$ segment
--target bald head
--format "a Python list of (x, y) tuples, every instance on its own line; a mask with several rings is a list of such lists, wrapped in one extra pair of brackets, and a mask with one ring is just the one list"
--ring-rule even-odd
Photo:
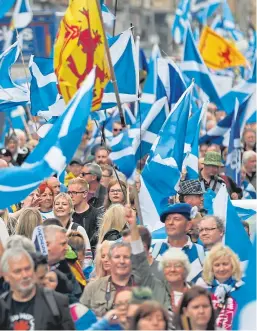
[(8, 166), (8, 164), (5, 160), (1, 159), (0, 160), (0, 168), (7, 168)]

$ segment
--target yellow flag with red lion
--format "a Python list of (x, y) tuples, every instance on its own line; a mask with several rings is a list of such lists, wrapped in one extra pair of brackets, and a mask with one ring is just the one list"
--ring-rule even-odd
[(59, 91), (67, 104), (95, 65), (96, 69), (96, 75), (93, 100), (92, 106), (92, 110), (96, 110), (100, 108), (103, 95), (104, 89), (110, 78), (109, 69), (105, 55), (104, 38), (104, 33), (100, 18), (96, 0), (70, 0), (70, 4), (65, 13), (63, 20), (61, 21), (54, 48), (54, 67), (58, 82)]

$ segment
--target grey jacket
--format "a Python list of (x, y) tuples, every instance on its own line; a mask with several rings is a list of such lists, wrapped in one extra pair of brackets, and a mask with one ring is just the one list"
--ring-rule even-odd
[(151, 288), (153, 295), (153, 299), (157, 301), (163, 305), (167, 308), (170, 308), (170, 287), (167, 281), (164, 280), (162, 281), (156, 278), (152, 272), (147, 259), (146, 253), (145, 253), (141, 239), (131, 243), (132, 249), (132, 265), (135, 282), (138, 286), (145, 286)]

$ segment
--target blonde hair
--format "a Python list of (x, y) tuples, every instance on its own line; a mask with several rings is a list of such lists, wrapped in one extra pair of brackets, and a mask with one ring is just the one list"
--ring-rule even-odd
[(119, 204), (114, 204), (104, 213), (102, 221), (99, 229), (98, 242), (102, 243), (104, 237), (107, 232), (112, 229), (118, 230), (119, 232), (122, 231), (126, 223), (125, 216), (125, 208), (123, 205)]
[(203, 269), (202, 276), (204, 280), (207, 284), (211, 284), (214, 278), (213, 267), (213, 263), (218, 259), (222, 257), (229, 257), (231, 261), (232, 267), (232, 278), (236, 280), (236, 281), (240, 281), (242, 277), (242, 273), (240, 265), (240, 261), (238, 257), (230, 248), (219, 243), (219, 244), (214, 245), (205, 259)]
[(88, 182), (84, 179), (79, 177), (77, 177), (72, 179), (68, 182), (68, 186), (70, 185), (74, 185), (76, 184), (82, 186), (83, 189), (87, 191), (89, 190), (89, 186)]
[(69, 194), (62, 192), (58, 194), (54, 199), (53, 207), (53, 211), (55, 211), (55, 205), (56, 201), (60, 198), (65, 198), (69, 204), (70, 210), (70, 214), (71, 216), (74, 212), (74, 208), (72, 200), (70, 196), (69, 195)]
[[(113, 242), (105, 240), (103, 243), (97, 245), (96, 249), (95, 260), (95, 272), (96, 276), (94, 279), (94, 280), (107, 276), (106, 272), (103, 268), (102, 259), (101, 260), (102, 251), (104, 248), (108, 248), (109, 251)], [(108, 255), (109, 257), (109, 254)]]
[(30, 239), (32, 239), (32, 235), (35, 228), (36, 227), (42, 224), (42, 218), (40, 213), (38, 209), (34, 208), (25, 208), (21, 213), (18, 219), (17, 229), (16, 230), (16, 234), (24, 236)]

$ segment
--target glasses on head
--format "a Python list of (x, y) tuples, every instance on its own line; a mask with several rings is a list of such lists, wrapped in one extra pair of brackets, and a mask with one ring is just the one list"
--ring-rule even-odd
[(87, 175), (88, 175), (92, 174), (90, 173), (81, 172), (81, 174), (83, 177)]
[(108, 192), (113, 193), (122, 193), (122, 191), (123, 190), (119, 189), (114, 190), (116, 189), (112, 189)]
[(121, 132), (122, 130), (123, 129), (113, 128), (113, 131), (116, 132)]
[(204, 232), (204, 231), (208, 233), (209, 232), (213, 231), (214, 230), (218, 228), (216, 227), (212, 227), (214, 228), (199, 228), (198, 231), (200, 233)]
[(67, 191), (68, 194), (72, 196), (74, 195), (77, 196), (78, 194), (82, 194), (88, 191), (83, 191), (79, 192), (75, 191)]

